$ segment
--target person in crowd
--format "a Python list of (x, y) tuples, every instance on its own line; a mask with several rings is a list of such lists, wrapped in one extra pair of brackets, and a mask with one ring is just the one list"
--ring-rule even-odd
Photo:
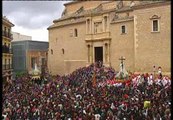
[[(30, 78), (26, 76), (21, 77), (12, 82), (9, 86), (4, 88), (2, 101), (3, 105), (2, 108), (3, 112), (2, 116), (5, 118), (15, 120), (19, 119), (22, 120), (62, 120), (128, 120), (155, 120), (159, 119), (166, 120), (171, 120), (171, 114), (170, 110), (171, 102), (171, 80), (166, 75), (158, 79), (154, 79), (151, 74), (146, 73), (139, 75), (131, 74), (130, 80), (126, 84), (125, 82), (120, 84), (114, 83), (108, 85), (106, 80), (113, 80), (117, 72), (112, 68), (106, 67), (100, 62), (96, 63), (98, 64), (92, 64), (87, 67), (80, 68), (68, 75), (61, 76), (57, 75), (55, 80), (48, 80), (42, 85), (32, 83)], [(96, 78), (96, 82), (97, 86), (93, 87), (92, 82), (93, 84), (94, 65), (95, 65)], [(145, 101), (149, 101), (150, 104), (144, 105)], [(104, 83), (104, 85), (100, 85), (99, 83)], [(161, 81), (158, 83), (159, 79)]]

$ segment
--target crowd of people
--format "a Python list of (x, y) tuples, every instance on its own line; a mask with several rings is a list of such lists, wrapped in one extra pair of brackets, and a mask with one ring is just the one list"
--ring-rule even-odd
[[(3, 93), (3, 97), (2, 101), (3, 105), (3, 117), (7, 120), (73, 120), (162, 120), (171, 120), (171, 114), (170, 110), (171, 102), (171, 79), (166, 76), (159, 77), (155, 77), (151, 74), (145, 74), (139, 75), (132, 74), (129, 78), (128, 82), (117, 83), (113, 84), (107, 84), (107, 80), (113, 80), (117, 72), (112, 68), (106, 67), (101, 64), (103, 63), (99, 63), (96, 65), (93, 64), (87, 67), (80, 68), (75, 71), (69, 75), (63, 76), (56, 75), (56, 79), (50, 80), (41, 84), (36, 84), (32, 81), (30, 77), (26, 76), (19, 78), (12, 82), (9, 86), (4, 88)], [(93, 79), (94, 73), (97, 85), (98, 86), (93, 86)], [(143, 105), (145, 101), (149, 101), (150, 103), (147, 107)], [(100, 85), (100, 83), (105, 83), (104, 85)]]

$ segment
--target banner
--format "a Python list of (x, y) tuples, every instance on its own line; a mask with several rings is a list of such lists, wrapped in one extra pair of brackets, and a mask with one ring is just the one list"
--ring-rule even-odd
[(144, 108), (148, 108), (151, 107), (151, 102), (149, 101), (144, 101)]

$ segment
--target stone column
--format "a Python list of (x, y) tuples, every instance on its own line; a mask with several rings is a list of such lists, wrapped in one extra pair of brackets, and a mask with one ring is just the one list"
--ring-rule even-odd
[(104, 43), (104, 51), (103, 62), (106, 63), (107, 63), (107, 43)]
[(103, 31), (101, 32), (105, 32), (106, 31), (105, 28), (105, 16), (103, 16), (102, 25)]
[(108, 47), (107, 55), (107, 59), (108, 61), (106, 62), (110, 63), (110, 43), (108, 43), (107, 49)]
[(86, 19), (86, 34), (88, 34), (88, 19)]
[(90, 55), (91, 57), (90, 49), (90, 45), (88, 43), (87, 47), (88, 51), (88, 62), (89, 64), (91, 60)]
[(109, 66), (110, 64), (110, 43), (109, 42), (105, 42), (104, 44), (105, 50), (104, 49), (105, 52), (104, 54), (105, 56), (104, 55), (105, 65)]
[(93, 63), (93, 45), (91, 43), (90, 48), (90, 62)]
[(94, 32), (94, 23), (91, 18), (90, 22), (91, 26), (90, 27), (90, 34), (93, 34)]

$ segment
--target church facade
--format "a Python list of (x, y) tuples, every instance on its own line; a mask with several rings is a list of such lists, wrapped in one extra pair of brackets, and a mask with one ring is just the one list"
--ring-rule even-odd
[(54, 20), (52, 25), (48, 27), (49, 35), (48, 67), (49, 71), (52, 75), (60, 74), (61, 75), (70, 73), (76, 69), (80, 67), (86, 66), (97, 61), (102, 61), (105, 66), (112, 66), (115, 70), (119, 70), (120, 60), (118, 59), (122, 56), (125, 57), (125, 65), (127, 71), (136, 72), (152, 72), (153, 66), (159, 67), (160, 66), (162, 67), (162, 71), (170, 73), (171, 69), (171, 41), (170, 24), (171, 20), (170, 5), (170, 1), (160, 0), (162, 1), (77, 1), (71, 2), (64, 4), (65, 8), (60, 19)]

